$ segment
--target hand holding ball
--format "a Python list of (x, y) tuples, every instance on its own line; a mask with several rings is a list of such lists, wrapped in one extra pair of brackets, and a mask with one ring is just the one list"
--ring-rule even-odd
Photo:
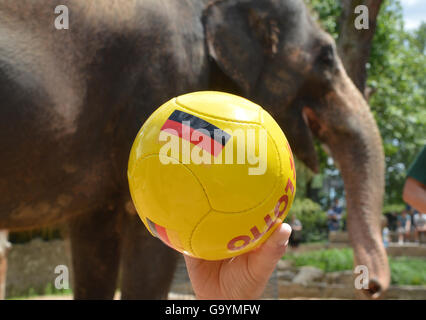
[(272, 232), (277, 219), (283, 220), (289, 211), (295, 195), (296, 177), (292, 154), (285, 136), (279, 126), (269, 114), (259, 106), (241, 97), (219, 92), (196, 92), (174, 98), (164, 104), (151, 115), (142, 127), (134, 142), (129, 159), (128, 176), (131, 195), (139, 216), (150, 232), (172, 248), (188, 255), (208, 260), (217, 260), (232, 257), (249, 251), (262, 244)]

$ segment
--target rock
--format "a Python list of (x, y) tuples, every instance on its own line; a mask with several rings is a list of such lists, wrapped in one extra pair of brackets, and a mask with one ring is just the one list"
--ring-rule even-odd
[(298, 274), (293, 278), (292, 282), (298, 284), (304, 285), (308, 285), (310, 282), (321, 281), (324, 275), (323, 271), (317, 268), (309, 266), (305, 266), (300, 268)]
[(329, 284), (341, 284), (350, 286), (354, 286), (354, 274), (352, 270), (348, 270), (344, 271), (330, 272), (325, 274), (324, 281)]
[(285, 270), (283, 271), (278, 271), (278, 276), (279, 280), (289, 281), (291, 282), (295, 278), (296, 274), (297, 273), (290, 270)]
[(277, 265), (277, 269), (280, 270), (285, 270), (291, 268), (293, 264), (291, 260), (280, 260)]
[(334, 243), (349, 243), (349, 237), (347, 232), (343, 231), (331, 231), (329, 234), (329, 242)]

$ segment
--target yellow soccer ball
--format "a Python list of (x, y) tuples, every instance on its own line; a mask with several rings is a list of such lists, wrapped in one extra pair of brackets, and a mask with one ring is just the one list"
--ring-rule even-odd
[(196, 257), (209, 260), (226, 259), (250, 251), (264, 242), (276, 226), (275, 221), (286, 217), (294, 199), (296, 188), (296, 174), (291, 149), (283, 132), (273, 118), (258, 105), (238, 96), (220, 92), (204, 91), (186, 94), (172, 99), (161, 106), (149, 117), (140, 130), (134, 142), (129, 158), (128, 177), (131, 195), (139, 216), (151, 234), (178, 251)]

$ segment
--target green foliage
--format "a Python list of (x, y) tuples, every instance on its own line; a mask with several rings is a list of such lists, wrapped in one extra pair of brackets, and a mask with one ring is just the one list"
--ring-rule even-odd
[(39, 296), (64, 295), (71, 295), (73, 290), (69, 289), (56, 289), (52, 282), (50, 282), (45, 286), (44, 290), (42, 287), (41, 289), (29, 288), (27, 292), (22, 294), (22, 295), (15, 297), (10, 297), (6, 299), (10, 300), (18, 300), (32, 298)]
[(320, 25), (336, 39), (337, 39), (338, 35), (338, 17), (340, 17), (341, 11), (340, 2), (335, 0), (305, 0), (305, 2), (311, 9), (311, 11), (315, 19), (319, 21)]
[(391, 284), (412, 285), (426, 285), (426, 259), (416, 258), (401, 257), (397, 258), (390, 258), (391, 280)]
[[(288, 254), (282, 258), (284, 259), (291, 260), (296, 267), (307, 266), (314, 266), (326, 272), (333, 272), (353, 269), (353, 250), (350, 248), (345, 248), (343, 249), (327, 249), (297, 254)], [(389, 261), (391, 272), (391, 284), (398, 285), (426, 285), (426, 259), (422, 258), (406, 257), (390, 257)]]
[(386, 159), (386, 182), (385, 203), (402, 203), (402, 191), (406, 176), (406, 170), (426, 141), (426, 105), (425, 100), (426, 58), (418, 43), (423, 40), (415, 38), (417, 33), (411, 34), (403, 30), (402, 10), (398, 0), (385, 0), (381, 11), (378, 17), (378, 24), (371, 51), (369, 74), (367, 85), (376, 91), (370, 100), (370, 104), (382, 135)]
[(426, 54), (426, 22), (422, 22), (422, 23), (418, 29), (414, 32), (413, 39), (413, 45), (417, 46), (418, 50), (424, 54)]
[(47, 241), (57, 239), (62, 239), (60, 230), (54, 227), (50, 228), (48, 228), (36, 229), (27, 231), (15, 232), (11, 232), (9, 235), (9, 241), (13, 244), (21, 244), (26, 243), (36, 238), (40, 238), (45, 241)]
[(35, 289), (34, 288), (30, 288), (28, 291), (28, 295), (27, 293), (28, 297), (38, 296), (36, 295), (38, 295)]
[(301, 221), (303, 227), (301, 233), (301, 240), (305, 242), (314, 242), (321, 241), (327, 239), (327, 218), (326, 213), (322, 210), (320, 205), (307, 198), (302, 199), (296, 198), (289, 213), (289, 218), (285, 221), (290, 223), (291, 219), (291, 215), (295, 215), (295, 217)]
[[(371, 49), (370, 59), (367, 68), (368, 74), (367, 85), (373, 92), (369, 102), (379, 128), (383, 141), (386, 165), (386, 181), (385, 204), (402, 203), (402, 191), (406, 176), (406, 170), (426, 141), (426, 106), (425, 99), (426, 77), (426, 58), (425, 54), (426, 32), (426, 23), (422, 24), (419, 29), (412, 32), (405, 31), (400, 0), (384, 0), (379, 14), (377, 18), (377, 26)], [(325, 29), (333, 35), (336, 40), (339, 32), (340, 1), (328, 0), (305, 0), (312, 9)], [(327, 175), (333, 172), (324, 153), (320, 152), (321, 169), (329, 169)]]
[(301, 254), (286, 255), (283, 259), (288, 259), (293, 261), (293, 265), (297, 267), (306, 266), (313, 266), (327, 272), (350, 270), (353, 268), (353, 253), (352, 249), (346, 248), (344, 249), (327, 249), (309, 252)]
[(48, 283), (46, 286), (42, 295), (65, 295), (72, 294), (72, 290), (70, 289), (58, 289), (52, 284), (54, 283)]
[(399, 213), (403, 211), (405, 208), (405, 204), (391, 204), (389, 205), (385, 205), (382, 210), (383, 214), (395, 213)]
[(294, 158), (295, 165), (297, 178), (296, 179), (296, 198), (302, 199), (307, 197), (306, 191), (307, 189), (307, 184), (310, 179), (312, 179), (313, 175), (312, 171), (307, 167), (305, 166), (303, 162), (302, 162), (296, 158)]

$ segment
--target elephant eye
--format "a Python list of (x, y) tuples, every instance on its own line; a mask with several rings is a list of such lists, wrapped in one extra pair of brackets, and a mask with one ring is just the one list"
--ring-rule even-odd
[(333, 66), (334, 62), (334, 49), (332, 45), (331, 44), (327, 44), (327, 45), (322, 46), (318, 58), (318, 62), (326, 66)]

